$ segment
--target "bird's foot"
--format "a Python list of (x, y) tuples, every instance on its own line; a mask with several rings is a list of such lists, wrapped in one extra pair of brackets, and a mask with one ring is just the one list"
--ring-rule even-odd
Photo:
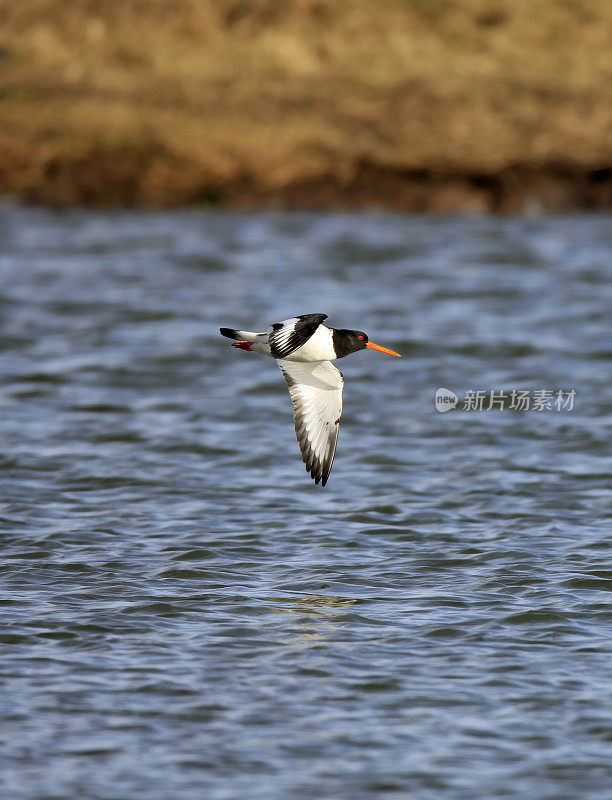
[(232, 344), (233, 348), (234, 347), (245, 350), (246, 351), (252, 351), (253, 347), (252, 348), (252, 343), (247, 341), (237, 341)]

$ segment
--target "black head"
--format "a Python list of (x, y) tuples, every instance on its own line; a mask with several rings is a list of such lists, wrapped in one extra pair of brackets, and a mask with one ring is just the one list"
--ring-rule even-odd
[(369, 340), (367, 335), (362, 331), (343, 329), (333, 329), (333, 344), (338, 358), (340, 358), (362, 349), (365, 349)]

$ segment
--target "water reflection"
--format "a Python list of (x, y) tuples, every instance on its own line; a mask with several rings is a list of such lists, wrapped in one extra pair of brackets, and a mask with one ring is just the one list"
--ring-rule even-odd
[(295, 598), (271, 598), (270, 602), (276, 604), (267, 607), (271, 613), (293, 615), (297, 617), (297, 629), (300, 637), (304, 642), (313, 643), (331, 643), (338, 640), (334, 635), (339, 629), (346, 628), (348, 624), (343, 614), (334, 609), (348, 608), (359, 603), (360, 601), (326, 595)]

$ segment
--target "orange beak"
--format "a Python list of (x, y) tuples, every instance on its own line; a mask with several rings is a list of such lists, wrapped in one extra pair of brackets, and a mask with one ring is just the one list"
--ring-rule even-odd
[(381, 346), (370, 341), (367, 341), (366, 348), (372, 349), (387, 354), (399, 357), (401, 357), (401, 354), (387, 348)]

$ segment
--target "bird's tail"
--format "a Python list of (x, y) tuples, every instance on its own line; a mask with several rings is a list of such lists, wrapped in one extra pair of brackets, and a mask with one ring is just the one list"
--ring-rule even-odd
[(226, 337), (231, 339), (252, 342), (256, 340), (258, 334), (254, 332), (239, 330), (222, 327), (219, 329), (221, 334)]

